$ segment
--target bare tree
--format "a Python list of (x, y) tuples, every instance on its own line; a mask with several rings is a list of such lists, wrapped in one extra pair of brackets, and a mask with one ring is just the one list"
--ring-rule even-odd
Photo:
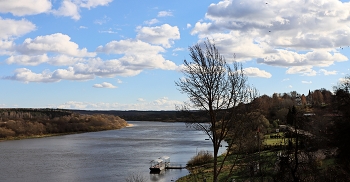
[[(228, 151), (233, 148), (234, 140), (234, 135), (241, 139), (244, 132), (238, 132), (237, 125), (234, 121), (242, 121), (243, 115), (236, 113), (243, 110), (236, 107), (240, 104), (250, 102), (257, 94), (257, 90), (247, 85), (247, 79), (240, 63), (234, 62), (231, 64), (227, 63), (224, 57), (219, 52), (214, 43), (207, 39), (204, 43), (203, 47), (199, 44), (189, 47), (190, 54), (192, 61), (184, 60), (184, 66), (183, 71), (184, 77), (175, 83), (180, 91), (189, 97), (190, 102), (184, 104), (180, 110), (186, 111), (195, 110), (205, 111), (208, 115), (209, 119), (209, 124), (194, 119), (191, 126), (206, 133), (211, 139), (213, 146), (214, 161), (213, 181), (216, 182), (223, 167), (224, 160), (218, 164), (218, 155), (219, 147), (229, 134), (232, 142), (229, 142)], [(237, 132), (231, 132), (236, 128)], [(235, 147), (239, 146), (236, 143)]]
[(130, 173), (132, 174), (128, 174), (130, 175), (126, 178), (125, 179), (126, 182), (146, 182), (147, 180), (143, 175), (142, 177), (141, 173)]

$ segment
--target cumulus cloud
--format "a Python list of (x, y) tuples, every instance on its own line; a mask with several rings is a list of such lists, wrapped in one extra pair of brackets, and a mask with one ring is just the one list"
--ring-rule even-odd
[(51, 1), (49, 0), (1, 0), (0, 3), (0, 12), (3, 13), (11, 13), (16, 16), (33, 15), (48, 12), (51, 8)]
[(58, 69), (52, 72), (48, 71), (50, 70), (45, 70), (41, 73), (35, 73), (33, 72), (29, 69), (25, 68), (21, 68), (17, 69), (14, 71), (14, 75), (12, 76), (3, 77), (3, 79), (18, 81), (26, 83), (33, 82), (44, 82), (42, 83), (58, 82), (64, 79), (67, 80), (90, 80), (96, 77), (92, 74), (83, 74), (77, 73), (75, 72), (73, 67), (69, 67), (66, 69)]
[(128, 40), (112, 41), (103, 46), (99, 46), (96, 51), (111, 54), (124, 54), (124, 56), (117, 60), (111, 60), (110, 64), (115, 64), (123, 68), (123, 67), (129, 69), (129, 70), (140, 71), (144, 69), (155, 69), (174, 70), (177, 68), (176, 64), (173, 62), (165, 59), (160, 53), (166, 51), (161, 46), (155, 46), (150, 44), (139, 40), (135, 40), (127, 39)]
[(56, 56), (50, 57), (48, 61), (47, 62), (52, 65), (59, 66), (69, 66), (74, 65), (79, 62), (85, 62), (87, 61), (83, 58), (79, 57), (75, 57), (64, 55), (58, 55)]
[(10, 57), (6, 59), (6, 63), (9, 64), (13, 64), (26, 65), (35, 66), (48, 61), (49, 57), (45, 54), (41, 55), (37, 55), (33, 56), (24, 55), (10, 56)]
[(260, 70), (259, 68), (249, 67), (247, 68), (246, 68), (243, 70), (246, 75), (250, 77), (256, 77), (271, 78), (272, 75), (268, 72), (267, 72), (264, 70)]
[(96, 56), (96, 53), (90, 52), (88, 52), (86, 48), (80, 49), (79, 48), (78, 44), (75, 43), (70, 40), (71, 38), (67, 35), (61, 33), (57, 33), (55, 34), (47, 35), (43, 36), (39, 36), (34, 39), (29, 38), (25, 39), (23, 43), (22, 44), (17, 46), (17, 51), (23, 54), (31, 55), (36, 54), (41, 54), (49, 52), (57, 53), (62, 54), (79, 57), (92, 57)]
[(57, 82), (63, 80), (89, 80), (93, 79), (97, 76), (111, 78), (117, 76), (134, 76), (139, 74), (145, 69), (153, 69), (176, 70), (177, 68), (176, 64), (168, 60), (166, 60), (158, 53), (164, 49), (158, 46), (153, 46), (149, 44), (139, 41), (124, 40), (117, 42), (110, 42), (104, 47), (102, 46), (98, 48), (106, 53), (125, 54), (119, 59), (103, 60), (100, 58), (91, 58), (87, 59), (83, 58), (60, 55), (48, 58), (46, 54), (40, 55), (19, 55), (10, 57), (5, 61), (9, 64), (17, 64), (33, 66), (46, 62), (46, 63), (58, 66), (68, 65), (69, 67), (65, 69), (58, 69), (51, 72), (47, 70), (41, 73), (35, 73), (26, 68), (17, 69), (12, 76), (3, 77), (7, 79), (19, 81), (27, 83), (32, 82), (42, 82), (46, 83), (51, 82)]
[(180, 39), (180, 34), (179, 30), (177, 26), (171, 26), (168, 24), (162, 24), (164, 25), (153, 27), (139, 27), (138, 30), (137, 39), (154, 44), (158, 44), (163, 46), (167, 48), (170, 48), (173, 43), (173, 39), (174, 40)]
[[(337, 0), (321, 1), (298, 1), (290, 0), (270, 2), (266, 5), (266, 1), (258, 0), (253, 0), (248, 2), (243, 0), (223, 0), (209, 5), (204, 21), (197, 22), (192, 30), (191, 34), (197, 34), (201, 39), (208, 37), (215, 40), (217, 46), (225, 55), (231, 55), (235, 54), (238, 61), (246, 61), (255, 59), (260, 63), (282, 67), (298, 67), (302, 66), (321, 67), (326, 67), (340, 61), (346, 61), (349, 59), (338, 51), (340, 47), (344, 47), (350, 45), (350, 14), (348, 10), (350, 9), (350, 2), (342, 2)], [(314, 72), (305, 73), (300, 68), (294, 68), (288, 72), (295, 74), (314, 75)], [(300, 70), (303, 72), (295, 72)]]
[(19, 37), (32, 31), (36, 29), (36, 26), (32, 23), (27, 20), (23, 19), (19, 20), (7, 19), (2, 19), (0, 16), (0, 41), (9, 39)]
[(14, 42), (10, 40), (11, 41), (5, 40), (0, 40), (0, 55), (11, 55), (13, 52), (15, 44)]
[(300, 73), (305, 76), (316, 76), (317, 72), (311, 68), (313, 67), (311, 66), (297, 66), (289, 68), (286, 72), (288, 74), (298, 74)]
[(78, 5), (74, 3), (70, 0), (63, 0), (60, 7), (56, 10), (52, 10), (52, 13), (57, 16), (65, 16), (70, 17), (75, 20), (79, 20), (81, 17), (79, 13), (79, 9)]
[(56, 10), (52, 10), (51, 12), (55, 15), (60, 16), (65, 16), (70, 17), (75, 20), (79, 20), (81, 17), (80, 13), (79, 13), (81, 8), (85, 8), (89, 9), (94, 8), (98, 6), (106, 6), (111, 2), (114, 0), (63, 0), (60, 7)]
[(173, 13), (170, 11), (162, 11), (158, 12), (158, 15), (156, 16), (160, 17), (173, 16)]
[(118, 88), (112, 84), (107, 82), (104, 82), (100, 84), (94, 84), (93, 87), (98, 88)]
[(52, 78), (52, 73), (47, 70), (45, 70), (41, 73), (34, 73), (30, 70), (26, 68), (20, 68), (13, 71), (15, 72), (13, 76), (4, 77), (4, 79), (14, 80), (19, 81), (26, 83), (33, 82), (42, 82), (46, 83), (51, 82), (57, 82), (61, 80)]
[(95, 77), (95, 75), (91, 74), (86, 74), (76, 73), (73, 67), (69, 67), (66, 69), (58, 69), (53, 72), (51, 76), (52, 79), (55, 80), (78, 80), (82, 81), (94, 79)]

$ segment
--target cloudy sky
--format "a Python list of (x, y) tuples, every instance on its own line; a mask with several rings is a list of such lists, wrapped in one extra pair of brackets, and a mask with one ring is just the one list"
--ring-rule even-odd
[(242, 62), (250, 83), (258, 89), (260, 94), (287, 93), (294, 91), (305, 95), (310, 90), (325, 88), (329, 90), (350, 72), (350, 0), (217, 0), (178, 0), (174, 1), (156, 0), (149, 1), (131, 0), (1, 0), (0, 9), (0, 107), (4, 108), (23, 107), (46, 108), (128, 110), (173, 110), (187, 99), (186, 95), (182, 95), (173, 84), (183, 76), (179, 70), (184, 59), (190, 59), (187, 48), (207, 38), (213, 40), (228, 62), (232, 62), (235, 54), (237, 61)]

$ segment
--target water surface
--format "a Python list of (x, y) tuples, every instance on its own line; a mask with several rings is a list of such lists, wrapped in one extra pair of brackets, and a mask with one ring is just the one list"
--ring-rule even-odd
[(0, 142), (0, 181), (9, 182), (13, 182), (24, 181), (29, 182), (48, 181), (53, 182), (82, 181), (86, 182), (101, 181), (111, 181), (122, 182), (129, 176), (135, 173), (152, 182), (162, 182), (174, 180), (189, 173), (186, 169), (178, 170), (168, 170), (160, 174), (149, 174), (149, 166), (151, 160), (165, 155), (170, 157), (171, 162), (175, 163), (179, 163), (185, 166), (188, 160), (201, 150), (207, 150), (212, 151), (211, 141), (205, 140), (207, 137), (203, 132), (194, 130), (186, 127), (185, 123), (177, 123), (134, 121), (128, 121), (134, 126), (116, 130), (104, 131), (43, 138)]

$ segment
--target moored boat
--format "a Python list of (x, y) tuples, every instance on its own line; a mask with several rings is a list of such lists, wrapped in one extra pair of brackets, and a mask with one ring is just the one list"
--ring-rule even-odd
[(161, 171), (166, 169), (166, 168), (170, 163), (170, 157), (166, 156), (162, 156), (164, 157), (158, 158), (156, 159), (151, 161), (151, 165), (149, 169), (150, 169), (150, 173), (160, 173)]

